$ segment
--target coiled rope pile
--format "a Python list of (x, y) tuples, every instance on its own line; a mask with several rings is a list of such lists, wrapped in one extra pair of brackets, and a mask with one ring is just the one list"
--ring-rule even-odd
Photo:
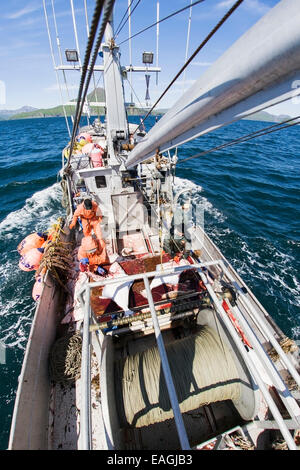
[(72, 383), (80, 377), (81, 369), (81, 359), (82, 339), (80, 334), (69, 334), (57, 340), (54, 344), (50, 353), (49, 360), (49, 374), (52, 381), (64, 384), (68, 384)]
[[(241, 394), (240, 379), (233, 359), (228, 349), (221, 341), (219, 336), (210, 327), (204, 327), (197, 334), (176, 341), (166, 346), (167, 354), (180, 407), (182, 413), (196, 409), (205, 404), (226, 400), (238, 400)], [(115, 386), (116, 400), (120, 422), (123, 427), (132, 426), (141, 427), (171, 419), (173, 415), (163, 374), (157, 346), (116, 362), (115, 367)]]
[(37, 276), (41, 273), (46, 272), (46, 269), (50, 271), (54, 279), (67, 291), (65, 284), (68, 272), (73, 261), (73, 257), (71, 253), (72, 242), (64, 242), (61, 238), (61, 233), (63, 233), (62, 224), (63, 226), (63, 219), (59, 218), (57, 222), (49, 231), (49, 239), (44, 250), (44, 253), (37, 271)]

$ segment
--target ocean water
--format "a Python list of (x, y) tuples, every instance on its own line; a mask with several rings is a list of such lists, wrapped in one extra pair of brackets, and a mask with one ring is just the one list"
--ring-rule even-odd
[[(194, 203), (204, 208), (204, 222), (206, 231), (243, 278), (283, 331), (294, 340), (300, 340), (300, 285), (299, 281), (300, 255), (300, 167), (299, 150), (300, 128), (297, 126), (216, 152), (178, 165), (176, 183), (178, 188), (191, 186)], [(0, 254), (1, 258), (0, 269), (0, 449), (7, 449), (9, 432), (18, 380), (35, 307), (31, 294), (33, 283), (33, 274), (18, 270), (19, 255), (16, 250), (18, 244), (25, 236), (33, 231), (47, 229), (64, 211), (60, 204), (61, 193), (57, 175), (61, 167), (61, 152), (68, 139), (64, 118), (47, 118), (0, 122), (0, 132), (2, 143), (0, 150)], [(178, 152), (179, 159), (190, 156), (267, 126), (267, 122), (241, 121), (184, 145)], [(149, 128), (155, 122), (151, 116), (145, 125)], [(138, 118), (131, 117), (131, 122), (139, 122)]]

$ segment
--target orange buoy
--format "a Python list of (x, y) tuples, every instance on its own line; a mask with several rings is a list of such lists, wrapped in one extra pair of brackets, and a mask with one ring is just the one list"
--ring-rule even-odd
[(47, 235), (44, 233), (36, 232), (38, 233), (33, 233), (29, 235), (24, 239), (21, 241), (17, 248), (18, 253), (22, 256), (23, 255), (28, 251), (34, 248), (38, 248), (42, 247), (42, 246), (47, 239)]
[(19, 263), (19, 268), (24, 271), (32, 271), (38, 269), (41, 260), (44, 252), (44, 248), (32, 248), (32, 249), (28, 251), (21, 256)]
[(37, 302), (40, 298), (42, 292), (43, 286), (43, 277), (44, 276), (40, 275), (36, 278), (36, 281), (33, 287), (32, 294), (33, 299)]

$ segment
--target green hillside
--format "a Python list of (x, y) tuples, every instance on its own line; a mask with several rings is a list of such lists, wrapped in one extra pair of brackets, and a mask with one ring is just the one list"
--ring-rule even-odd
[[(27, 112), (21, 112), (6, 118), (7, 119), (20, 119), (33, 118), (60, 117), (64, 116), (63, 108), (61, 105), (52, 108), (40, 109), (32, 109)], [(245, 118), (246, 120), (250, 120), (272, 122), (281, 122), (289, 118), (289, 116), (282, 115), (278, 116), (273, 115), (265, 111), (261, 111)], [(98, 88), (87, 95), (88, 102), (105, 102), (105, 92), (103, 88), (98, 87)], [(143, 116), (148, 113), (148, 109), (144, 109), (129, 105), (127, 108), (127, 114), (130, 116), (134, 115)], [(98, 107), (90, 106), (91, 114), (95, 116), (105, 114), (105, 110), (103, 106)], [(75, 114), (75, 105), (73, 106), (65, 106), (67, 117)], [(151, 115), (161, 115), (166, 113), (168, 109), (160, 109), (152, 111)], [(77, 101), (74, 99), (70, 101)]]
[(245, 120), (265, 121), (266, 122), (277, 122), (279, 123), (285, 120), (290, 119), (290, 116), (286, 115), (273, 115), (265, 111), (262, 111), (258, 112), (245, 118)]
[[(13, 116), (9, 119), (41, 118), (46, 117), (63, 117), (64, 115), (63, 107), (64, 106), (60, 105), (52, 108), (43, 108), (39, 109), (29, 112), (20, 113)], [(103, 88), (98, 88), (90, 93), (87, 97), (88, 101), (96, 101), (102, 102), (105, 101), (105, 93)], [(75, 105), (73, 106), (65, 106), (65, 110), (68, 117), (69, 116), (74, 115), (75, 111)], [(104, 107), (91, 107), (91, 111), (96, 115), (99, 114), (104, 114)], [(76, 101), (76, 99), (72, 99), (71, 101)], [(96, 93), (97, 95), (97, 100), (96, 99)]]
[[(19, 113), (12, 116), (8, 119), (18, 119), (35, 118), (58, 117), (64, 117), (63, 106), (61, 105), (55, 107), (51, 108), (47, 108), (37, 109), (33, 111)], [(87, 95), (88, 102), (105, 102), (105, 92), (103, 88), (98, 88)], [(127, 110), (128, 115), (145, 115), (148, 110), (129, 106)], [(103, 106), (90, 106), (91, 114), (94, 115), (105, 115), (105, 110)], [(68, 117), (75, 114), (75, 106), (65, 106), (65, 110)], [(153, 115), (164, 114), (167, 110), (162, 110), (153, 111), (152, 113)], [(76, 101), (75, 99), (70, 101)]]

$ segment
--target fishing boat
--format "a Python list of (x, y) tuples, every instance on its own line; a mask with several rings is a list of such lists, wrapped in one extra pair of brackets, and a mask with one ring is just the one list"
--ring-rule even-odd
[[(239, 275), (205, 232), (202, 214), (197, 212), (191, 187), (175, 191), (174, 179), (178, 158), (176, 149), (188, 141), (297, 95), (300, 89), (293, 85), (300, 74), (300, 21), (297, 0), (282, 0), (225, 52), (147, 133), (142, 125), (128, 122), (123, 85), (124, 76), (134, 70), (134, 66), (121, 66), (119, 49), (113, 29), (113, 0), (95, 1), (84, 62), (76, 65), (77, 51), (69, 51), (73, 65), (57, 65), (55, 71), (80, 70), (81, 78), (70, 140), (62, 151), (61, 182), (66, 213), (45, 236), (37, 269), (40, 290), (36, 296), (37, 304), (18, 385), (9, 443), (9, 450), (67, 449), (96, 450), (228, 450), (299, 449), (300, 409), (299, 351), (297, 345), (284, 334)], [(89, 118), (86, 126), (80, 125), (90, 80), (96, 70), (103, 70), (105, 89), (105, 121)], [(94, 225), (78, 214), (86, 200), (94, 208)], [(106, 255), (93, 269), (89, 257), (96, 250)], [(86, 238), (96, 246), (85, 256), (79, 255)], [(238, 0), (217, 25), (218, 29), (242, 2)], [(158, 73), (159, 67), (151, 67), (151, 54), (142, 71)], [(100, 52), (104, 65), (95, 64)]]

